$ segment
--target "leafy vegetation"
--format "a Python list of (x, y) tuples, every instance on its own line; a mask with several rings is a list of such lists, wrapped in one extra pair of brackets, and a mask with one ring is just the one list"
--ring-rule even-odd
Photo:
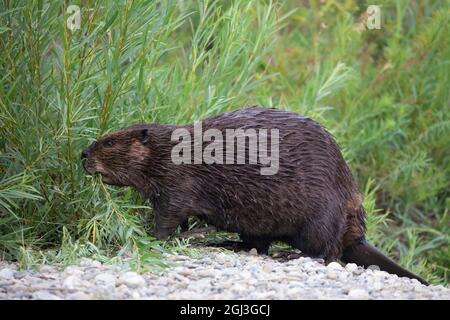
[(381, 29), (365, 29), (367, 1), (350, 0), (269, 2), (261, 1), (72, 1), (81, 8), (81, 29), (72, 31), (66, 25), (71, 16), (61, 1), (4, 1), (0, 5), (0, 258), (20, 261), (25, 265), (46, 262), (70, 263), (82, 256), (95, 256), (102, 259), (133, 257), (138, 267), (163, 267), (165, 262), (161, 253), (167, 250), (189, 250), (189, 243), (177, 240), (161, 243), (151, 236), (152, 221), (150, 205), (131, 190), (108, 187), (96, 179), (85, 177), (78, 158), (81, 150), (96, 137), (134, 122), (183, 123), (243, 106), (257, 104), (292, 110), (312, 117), (324, 124), (336, 137), (366, 196), (365, 204), (368, 214), (368, 238), (398, 258), (403, 265), (437, 283), (448, 283), (450, 259), (449, 244), (450, 118), (450, 45), (448, 41), (450, 6), (446, 1), (380, 0), (382, 15)]

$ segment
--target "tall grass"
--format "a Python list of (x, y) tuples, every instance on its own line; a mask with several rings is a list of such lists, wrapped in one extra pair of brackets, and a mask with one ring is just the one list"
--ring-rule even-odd
[(106, 132), (137, 122), (181, 123), (251, 104), (280, 107), (312, 116), (327, 126), (337, 138), (366, 196), (365, 205), (368, 212), (369, 239), (397, 256), (404, 265), (436, 282), (448, 283), (449, 251), (449, 206), (450, 156), (448, 152), (450, 127), (449, 108), (450, 47), (446, 38), (449, 33), (449, 5), (443, 1), (382, 1), (382, 29), (357, 31), (355, 27), (370, 3), (363, 1), (289, 1), (280, 3), (263, 1), (72, 1), (81, 8), (81, 29), (72, 31), (67, 28), (67, 1), (5, 1), (0, 2), (0, 250), (2, 258), (18, 260), (27, 265), (44, 261), (72, 262), (81, 256), (116, 257), (133, 256), (138, 266), (160, 266), (165, 263), (160, 254), (171, 244), (157, 242), (151, 235), (152, 222), (150, 205), (130, 189), (115, 189), (85, 176), (79, 161), (80, 151), (94, 139)]
[[(72, 32), (67, 26), (67, 7), (59, 1), (34, 2), (24, 1), (4, 1), (1, 5), (1, 86), (1, 174), (5, 177), (1, 182), (1, 220), (2, 235), (0, 248), (4, 257), (31, 263), (33, 251), (51, 248), (62, 251), (53, 255), (55, 260), (71, 262), (76, 255), (89, 255), (98, 250), (108, 253), (133, 254), (152, 262), (158, 261), (159, 243), (147, 235), (152, 225), (151, 210), (141, 197), (129, 190), (114, 190), (93, 179), (86, 178), (79, 161), (81, 150), (96, 137), (134, 122), (183, 122), (247, 103), (248, 94), (265, 80), (264, 70), (259, 70), (259, 66), (270, 49), (277, 28), (276, 7), (270, 3), (264, 4), (257, 1), (237, 1), (225, 6), (212, 1), (196, 2), (163, 1), (78, 2), (81, 12), (81, 28)], [(18, 175), (25, 178), (20, 183), (12, 178)], [(15, 193), (9, 192), (12, 182)]]

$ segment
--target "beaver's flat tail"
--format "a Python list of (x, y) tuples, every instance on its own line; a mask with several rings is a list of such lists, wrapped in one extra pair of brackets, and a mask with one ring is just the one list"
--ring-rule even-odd
[(354, 263), (360, 266), (367, 267), (371, 265), (376, 265), (380, 267), (380, 269), (389, 273), (395, 274), (401, 277), (407, 277), (412, 279), (416, 279), (420, 282), (425, 285), (429, 285), (426, 281), (418, 276), (407, 270), (403, 268), (386, 256), (373, 246), (364, 240), (361, 240), (345, 248), (342, 256), (341, 260), (346, 263)]

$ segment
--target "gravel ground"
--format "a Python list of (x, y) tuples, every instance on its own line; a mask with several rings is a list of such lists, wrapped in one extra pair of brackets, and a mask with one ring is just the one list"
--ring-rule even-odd
[(173, 262), (174, 266), (168, 269), (161, 275), (148, 273), (140, 274), (130, 271), (123, 265), (105, 265), (91, 259), (82, 259), (78, 264), (61, 269), (55, 266), (45, 265), (34, 271), (18, 271), (15, 265), (0, 261), (0, 299), (227, 299), (443, 299), (450, 300), (450, 289), (443, 286), (423, 286), (418, 281), (399, 277), (378, 270), (374, 267), (366, 270), (353, 264), (343, 266), (334, 262), (326, 266), (321, 261), (308, 258), (301, 258), (281, 263), (269, 257), (254, 255), (250, 253), (225, 253), (207, 248), (201, 260), (179, 255), (168, 255), (167, 259)]

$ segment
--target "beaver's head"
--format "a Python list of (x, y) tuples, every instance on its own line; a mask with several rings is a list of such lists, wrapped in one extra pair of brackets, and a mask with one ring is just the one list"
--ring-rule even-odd
[(150, 151), (147, 145), (149, 142), (149, 134), (148, 125), (135, 125), (106, 135), (94, 142), (82, 152), (82, 162), (85, 169), (89, 174), (100, 174), (104, 183), (121, 186), (133, 186), (136, 178), (145, 170), (145, 165), (149, 157)]

